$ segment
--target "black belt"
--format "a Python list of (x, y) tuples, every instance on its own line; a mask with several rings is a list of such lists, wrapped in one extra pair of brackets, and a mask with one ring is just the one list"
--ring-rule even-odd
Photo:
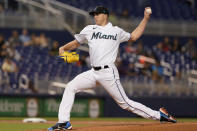
[[(93, 67), (94, 70), (97, 71), (103, 68), (100, 66), (96, 67)], [(106, 64), (103, 69), (109, 68), (108, 64), (107, 66)]]

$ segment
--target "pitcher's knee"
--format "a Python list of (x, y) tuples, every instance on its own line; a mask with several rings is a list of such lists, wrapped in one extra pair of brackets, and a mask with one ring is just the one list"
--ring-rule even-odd
[(129, 104), (125, 102), (118, 102), (118, 104), (122, 109), (129, 110), (130, 108)]
[(117, 102), (119, 106), (123, 109), (131, 111), (135, 110), (134, 109), (131, 104), (132, 101), (127, 98), (128, 99), (125, 99), (122, 101)]
[(119, 103), (119, 106), (123, 109), (127, 109), (128, 107), (129, 106), (125, 103)]
[(68, 91), (76, 93), (75, 84), (74, 84), (71, 82), (69, 82), (66, 87), (66, 91)]

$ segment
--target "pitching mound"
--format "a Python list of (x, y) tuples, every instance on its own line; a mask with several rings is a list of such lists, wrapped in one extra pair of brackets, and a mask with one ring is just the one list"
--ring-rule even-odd
[(101, 123), (97, 122), (97, 126), (96, 123), (94, 126), (75, 128), (75, 127), (72, 129), (79, 131), (185, 131), (187, 130), (192, 131), (196, 131), (197, 129), (197, 123), (175, 123), (177, 124), (168, 123), (162, 124), (158, 122), (116, 122), (110, 123), (112, 122)]
[[(196, 131), (197, 129), (197, 123), (195, 122), (184, 122), (174, 124), (170, 123), (162, 123), (162, 124), (159, 122), (123, 122), (99, 121), (95, 121), (91, 122), (89, 121), (85, 122), (79, 121), (73, 121), (72, 124), (73, 126), (74, 124), (73, 131), (185, 131), (187, 130), (192, 131)], [(42, 129), (44, 130), (32, 130), (35, 131), (46, 131), (46, 129)]]

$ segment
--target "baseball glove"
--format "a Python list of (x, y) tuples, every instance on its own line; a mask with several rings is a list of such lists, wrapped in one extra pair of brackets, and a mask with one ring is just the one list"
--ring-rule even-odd
[(78, 54), (75, 52), (69, 52), (65, 51), (65, 52), (60, 55), (62, 56), (58, 56), (63, 59), (65, 59), (63, 60), (67, 63), (73, 63), (79, 61), (79, 54)]

